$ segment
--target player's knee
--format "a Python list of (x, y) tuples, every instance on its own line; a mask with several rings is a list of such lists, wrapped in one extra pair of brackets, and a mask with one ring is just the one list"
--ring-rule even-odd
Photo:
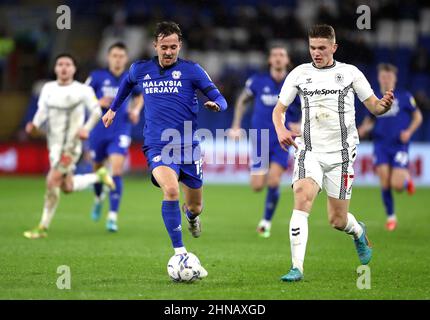
[(303, 187), (299, 187), (294, 190), (295, 207), (296, 209), (304, 211), (309, 212), (310, 208), (312, 205), (312, 200), (313, 202), (312, 196), (310, 193), (306, 192), (306, 191)]
[(253, 183), (251, 186), (252, 190), (255, 192), (261, 192), (264, 188), (264, 184), (262, 183)]
[(72, 186), (68, 184), (63, 184), (61, 187), (61, 191), (62, 189), (63, 193), (68, 194), (72, 192), (73, 192), (73, 186)]
[(163, 188), (164, 196), (166, 200), (178, 200), (179, 198), (179, 190), (178, 186), (165, 186), (167, 187)]
[(392, 188), (397, 192), (402, 192), (404, 189), (404, 184), (400, 182), (396, 182), (392, 183)]

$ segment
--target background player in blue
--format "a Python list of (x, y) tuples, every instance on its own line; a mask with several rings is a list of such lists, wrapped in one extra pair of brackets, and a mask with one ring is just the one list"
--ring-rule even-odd
[[(240, 137), (241, 122), (247, 105), (253, 100), (254, 102), (254, 107), (252, 119), (252, 128), (260, 131), (262, 129), (269, 129), (269, 157), (268, 161), (269, 165), (269, 170), (262, 168), (261, 164), (251, 158), (251, 186), (254, 191), (261, 192), (267, 185), (267, 192), (264, 211), (263, 218), (258, 224), (257, 231), (261, 236), (266, 238), (270, 236), (271, 222), (280, 196), (279, 187), (281, 181), (281, 177), (288, 165), (288, 152), (282, 149), (278, 141), (275, 129), (272, 120), (272, 113), (277, 101), (283, 83), (287, 75), (287, 68), (290, 62), (288, 53), (285, 47), (279, 45), (271, 47), (268, 59), (269, 71), (253, 75), (247, 80), (245, 88), (238, 98), (235, 109), (234, 119), (232, 124), (231, 137)], [(300, 132), (300, 125), (299, 123), (301, 111), (296, 100), (288, 109), (285, 123), (294, 131)], [(253, 141), (253, 147), (258, 151), (251, 154), (261, 156), (261, 151), (262, 137), (258, 134), (258, 139)]]
[[(198, 143), (194, 136), (197, 125), (196, 119), (199, 106), (196, 94), (198, 88), (210, 99), (203, 105), (213, 111), (224, 111), (227, 107), (227, 102), (213, 83), (208, 75), (198, 64), (178, 58), (182, 42), (182, 33), (178, 25), (173, 22), (162, 22), (157, 25), (154, 36), (154, 46), (158, 55), (151, 60), (135, 62), (130, 68), (129, 75), (121, 83), (118, 93), (109, 110), (103, 117), (103, 122), (107, 128), (111, 125), (118, 109), (136, 84), (142, 85), (145, 104), (144, 112), (145, 118), (144, 141), (143, 147), (152, 175), (154, 184), (160, 186), (163, 193), (162, 210), (162, 216), (176, 254), (187, 254), (182, 239), (181, 216), (179, 202), (179, 181), (181, 183), (185, 201), (183, 209), (189, 224), (189, 229), (193, 237), (199, 237), (201, 230), (199, 216), (202, 210), (202, 175), (201, 160)], [(169, 151), (172, 147), (182, 155), (178, 158), (171, 159)], [(179, 135), (169, 139), (162, 139), (167, 132), (176, 131)], [(192, 130), (188, 133), (184, 128), (187, 122), (192, 125)], [(207, 273), (203, 268), (199, 276), (206, 277)]]
[[(408, 170), (408, 153), (409, 141), (422, 122), (422, 114), (416, 106), (415, 100), (409, 92), (399, 89), (395, 89), (394, 93), (395, 97), (391, 110), (383, 115), (376, 117), (367, 116), (360, 127), (359, 132), (360, 136), (364, 136), (373, 129), (372, 135), (374, 142), (374, 152), (376, 171), (380, 179), (382, 197), (387, 216), (386, 228), (391, 231), (395, 229), (397, 225), (397, 220), (394, 209), (394, 202), (391, 189), (401, 192), (406, 189), (410, 195), (416, 191), (411, 177)], [(395, 88), (397, 77), (397, 69), (394, 65), (388, 64), (380, 64), (378, 67), (378, 80), (380, 87), (380, 92), (384, 92), (389, 88)]]
[[(112, 173), (116, 186), (115, 190), (111, 190), (109, 194), (110, 206), (106, 227), (108, 231), (115, 232), (118, 230), (117, 219), (119, 207), (123, 191), (123, 184), (122, 177), (125, 160), (131, 140), (130, 136), (132, 124), (136, 124), (139, 120), (140, 114), (143, 104), (143, 99), (141, 87), (135, 86), (132, 91), (132, 99), (127, 99), (117, 115), (115, 124), (109, 128), (105, 128), (101, 120), (91, 132), (89, 141), (94, 163), (94, 171), (99, 170), (107, 159), (111, 166)], [(103, 113), (105, 113), (116, 95), (121, 80), (128, 76), (128, 72), (126, 68), (128, 62), (127, 49), (123, 43), (118, 42), (113, 44), (109, 47), (107, 56), (108, 68), (96, 70), (92, 72), (86, 82), (89, 85), (94, 89)], [(95, 199), (92, 214), (93, 220), (97, 221), (101, 218), (102, 205), (104, 198), (103, 188), (102, 184), (98, 183), (94, 185)]]

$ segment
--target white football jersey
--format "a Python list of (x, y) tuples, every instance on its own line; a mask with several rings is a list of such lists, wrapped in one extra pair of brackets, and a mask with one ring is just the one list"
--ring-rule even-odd
[(90, 113), (94, 113), (94, 109), (99, 108), (98, 100), (92, 88), (82, 83), (75, 81), (68, 85), (59, 85), (57, 81), (49, 81), (43, 87), (38, 102), (38, 109), (33, 119), (34, 124), (39, 128), (46, 120), (47, 124), (47, 136), (49, 149), (55, 148), (62, 152), (75, 149), (82, 143), (77, 136), (78, 130), (83, 127), (85, 120), (85, 107)]
[(316, 68), (312, 62), (300, 65), (290, 72), (285, 80), (279, 96), (279, 101), (286, 106), (292, 103), (296, 95), (300, 95), (302, 114), (302, 137), (295, 138), (300, 148), (316, 152), (330, 152), (342, 150), (360, 143), (355, 122), (354, 92), (362, 102), (374, 94), (369, 82), (358, 68), (352, 65), (334, 61), (333, 65), (323, 68)]

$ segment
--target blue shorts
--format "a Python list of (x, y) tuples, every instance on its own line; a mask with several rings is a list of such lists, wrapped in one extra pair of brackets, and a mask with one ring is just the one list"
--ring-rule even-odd
[(386, 164), (394, 168), (408, 168), (409, 162), (408, 147), (407, 145), (399, 146), (388, 146), (384, 145), (374, 144), (374, 162), (375, 166)]
[(99, 163), (103, 162), (108, 157), (113, 154), (119, 154), (125, 156), (127, 155), (131, 140), (130, 136), (125, 134), (120, 134), (113, 136), (109, 137), (97, 136), (90, 137), (90, 145), (91, 155), (94, 162)]
[(261, 139), (257, 139), (256, 141), (253, 141), (253, 149), (251, 153), (251, 157), (250, 170), (253, 172), (268, 170), (271, 163), (277, 163), (286, 170), (288, 166), (288, 151), (283, 150), (277, 140), (273, 140), (269, 142), (268, 149), (268, 158), (264, 157), (265, 150), (261, 144)]
[[(194, 157), (187, 159), (189, 161), (172, 161), (172, 158), (167, 155), (163, 160), (162, 147), (157, 147), (143, 146), (143, 151), (147, 159), (149, 168), (151, 172), (158, 166), (166, 166), (174, 170), (177, 175), (178, 180), (190, 188), (194, 189), (198, 189), (202, 187), (203, 183), (202, 160), (200, 154), (200, 146), (194, 146), (193, 148), (196, 152)], [(160, 187), (153, 175), (151, 174), (151, 181), (155, 186)]]

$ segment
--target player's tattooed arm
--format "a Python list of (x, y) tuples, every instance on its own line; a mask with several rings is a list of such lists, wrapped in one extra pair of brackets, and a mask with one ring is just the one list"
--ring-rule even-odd
[(372, 114), (377, 116), (385, 113), (389, 111), (391, 107), (394, 100), (394, 97), (393, 90), (388, 90), (381, 99), (379, 99), (374, 95), (371, 96), (365, 100), (363, 102), (366, 107)]
[(297, 149), (298, 147), (294, 140), (297, 135), (288, 130), (285, 126), (285, 114), (288, 106), (283, 105), (279, 100), (274, 109), (272, 114), (272, 118), (275, 128), (277, 134), (278, 140), (282, 148), (287, 151), (289, 146), (293, 145)]
[(240, 137), (241, 122), (247, 106), (253, 99), (253, 96), (250, 90), (244, 89), (240, 94), (236, 102), (234, 114), (234, 118), (232, 124), (230, 132), (230, 136), (233, 138)]

